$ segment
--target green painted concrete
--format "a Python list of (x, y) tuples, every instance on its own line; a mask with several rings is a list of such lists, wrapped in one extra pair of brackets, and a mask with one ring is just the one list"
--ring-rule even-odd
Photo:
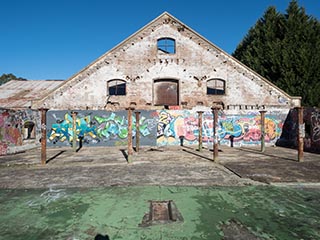
[[(139, 187), (115, 187), (92, 189), (67, 189), (25, 190), (0, 190), (0, 239), (56, 239), (93, 239), (99, 234), (108, 235), (111, 240), (122, 239), (127, 240), (148, 239), (183, 240), (223, 239), (224, 234), (222, 226), (233, 221), (240, 223), (250, 232), (261, 239), (320, 239), (320, 192), (313, 190), (265, 186), (231, 187), (170, 187), (158, 186)], [(173, 200), (184, 218), (184, 222), (159, 225), (144, 228), (138, 226), (149, 207), (149, 200)]]

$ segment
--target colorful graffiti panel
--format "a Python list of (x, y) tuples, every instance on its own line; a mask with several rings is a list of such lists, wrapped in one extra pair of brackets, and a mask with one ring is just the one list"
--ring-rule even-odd
[[(235, 115), (231, 116), (223, 115), (219, 119), (219, 126), (218, 131), (219, 139), (220, 143), (224, 144), (228, 144), (230, 140), (230, 136), (234, 137), (233, 139), (236, 145), (260, 144), (262, 134), (261, 129), (261, 117), (259, 112), (246, 115), (241, 115), (239, 116)], [(266, 115), (265, 120), (265, 126), (264, 135), (266, 143), (275, 143), (278, 138), (280, 137), (284, 120), (285, 115)]]
[(163, 110), (158, 112), (157, 140), (157, 145), (161, 146), (166, 145), (179, 145), (181, 140), (182, 136), (186, 144), (192, 144), (197, 143), (199, 131), (198, 124), (198, 118), (195, 112), (179, 110), (175, 111), (173, 110), (171, 111)]
[[(47, 138), (49, 145), (71, 145), (74, 138), (78, 142), (82, 141), (83, 144), (98, 146), (105, 146), (123, 145), (127, 144), (128, 128), (127, 111), (110, 112), (102, 111), (79, 111), (76, 120), (76, 136), (73, 136), (73, 121), (71, 112), (63, 111), (49, 111), (47, 114)], [(156, 125), (157, 121), (151, 112), (141, 111), (139, 122), (140, 142), (141, 145), (156, 145)], [(133, 116), (133, 138), (136, 134), (136, 121), (134, 113)]]
[[(157, 144), (161, 146), (166, 145), (179, 145), (182, 137), (184, 140), (184, 144), (197, 144), (199, 136), (199, 126), (198, 113), (191, 111), (173, 111), (163, 110), (158, 112), (159, 120), (157, 130)], [(222, 112), (219, 112), (216, 137), (220, 144), (230, 144), (230, 136), (233, 136), (235, 145), (256, 144), (260, 144), (261, 136), (261, 118), (259, 112), (255, 112), (245, 115), (226, 115)], [(268, 143), (273, 143), (280, 137), (284, 120), (286, 115), (282, 114), (272, 115), (270, 114), (265, 116), (265, 141)], [(214, 128), (213, 125), (213, 116), (212, 112), (206, 112), (203, 114), (202, 125), (202, 138), (203, 142), (213, 143)]]
[[(168, 145), (180, 145), (183, 138), (183, 143), (187, 145), (198, 144), (199, 132), (199, 121), (197, 112), (188, 110), (161, 110), (159, 111), (142, 111), (139, 119), (141, 145), (165, 146)], [(127, 111), (110, 112), (102, 111), (79, 111), (76, 121), (76, 134), (75, 139), (77, 142), (81, 141), (85, 144), (94, 146), (113, 145), (125, 145), (127, 141), (128, 132)], [(233, 136), (234, 145), (260, 144), (261, 134), (261, 121), (259, 111), (244, 115), (227, 115), (222, 112), (219, 112), (217, 127), (216, 138), (220, 144), (230, 144), (230, 136)], [(72, 145), (73, 139), (73, 122), (71, 112), (63, 111), (49, 111), (47, 114), (47, 134), (49, 145)], [(265, 118), (265, 143), (273, 143), (280, 137), (284, 120), (286, 116), (283, 114), (267, 114)], [(212, 145), (214, 128), (213, 125), (213, 116), (212, 112), (204, 112), (202, 122), (202, 141)], [(133, 114), (133, 138), (136, 134), (135, 121), (135, 114)]]

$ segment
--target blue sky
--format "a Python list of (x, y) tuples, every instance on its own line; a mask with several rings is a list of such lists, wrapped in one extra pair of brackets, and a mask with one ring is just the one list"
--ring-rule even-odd
[[(0, 4), (0, 76), (4, 73), (12, 73), (17, 76), (32, 80), (57, 79), (67, 79), (76, 73), (113, 47), (121, 42), (165, 11), (171, 14), (213, 43), (227, 52), (231, 54), (248, 31), (263, 14), (269, 5), (275, 6), (279, 12), (284, 12), (291, 0), (151, 0), (40, 0), (2, 0)], [(299, 5), (305, 7), (307, 14), (320, 19), (320, 0), (298, 0)]]

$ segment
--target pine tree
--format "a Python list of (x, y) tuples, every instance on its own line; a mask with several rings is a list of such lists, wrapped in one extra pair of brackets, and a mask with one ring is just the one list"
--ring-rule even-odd
[(318, 20), (307, 15), (303, 7), (299, 7), (297, 1), (294, 0), (290, 2), (285, 14), (278, 13), (274, 7), (269, 7), (262, 18), (258, 20), (254, 27), (251, 28), (243, 40), (236, 49), (233, 55), (235, 57), (291, 95), (298, 96), (302, 96), (302, 104), (308, 106), (320, 106), (320, 67), (320, 28), (320, 24)]

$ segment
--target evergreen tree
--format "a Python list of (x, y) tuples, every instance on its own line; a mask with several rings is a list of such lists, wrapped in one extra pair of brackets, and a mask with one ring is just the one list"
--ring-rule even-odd
[(5, 83), (10, 81), (13, 80), (27, 80), (25, 79), (20, 77), (18, 78), (14, 75), (11, 73), (9, 74), (4, 74), (0, 76), (0, 85), (5, 84)]
[(233, 54), (234, 58), (235, 57), (291, 95), (298, 96), (302, 96), (302, 104), (308, 106), (320, 106), (320, 24), (318, 20), (307, 15), (303, 7), (299, 7), (297, 1), (294, 0), (290, 2), (285, 14), (278, 13), (274, 7), (269, 7), (262, 18), (258, 20), (254, 27), (251, 28), (243, 40), (238, 46)]

